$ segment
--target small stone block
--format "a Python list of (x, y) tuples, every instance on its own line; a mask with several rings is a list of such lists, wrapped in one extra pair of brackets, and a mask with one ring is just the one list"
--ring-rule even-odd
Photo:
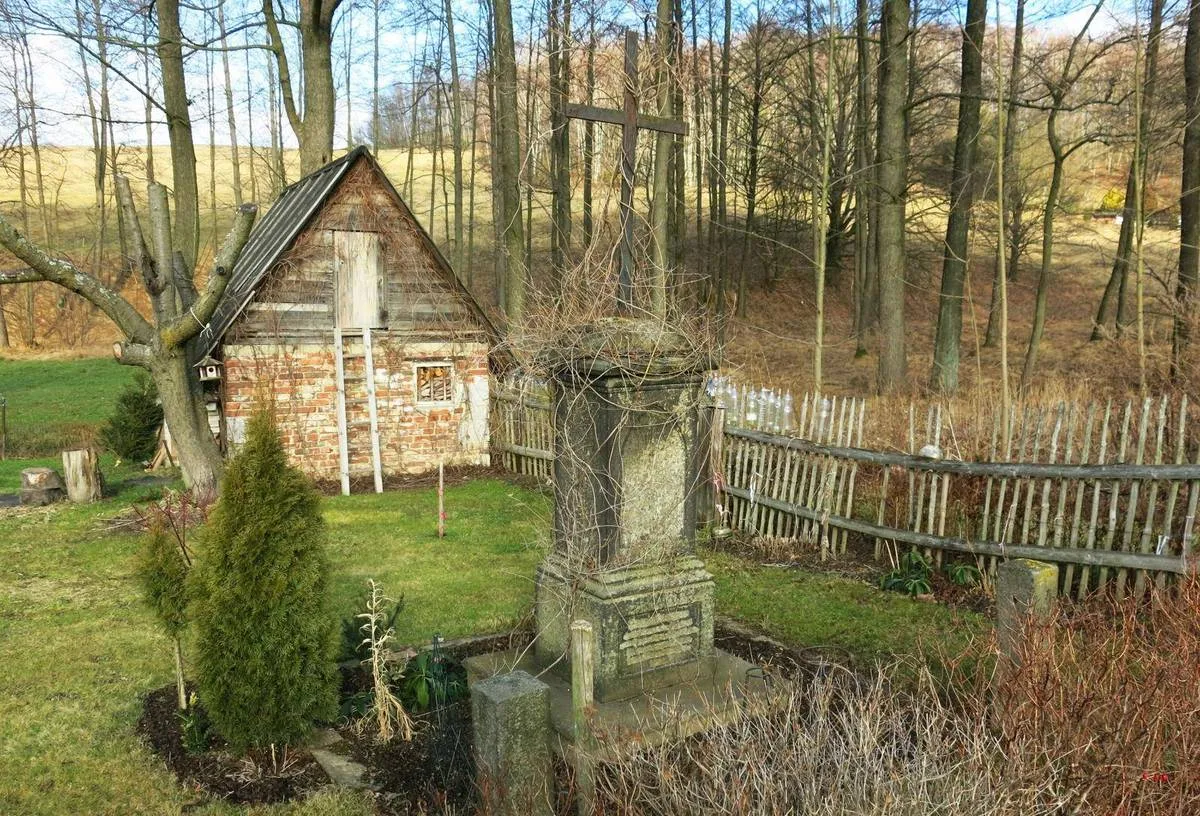
[(550, 687), (524, 671), (515, 671), (474, 683), (471, 688), (471, 696), (475, 757), (482, 791), (493, 811), (516, 816), (520, 814), (552, 814), (551, 802), (553, 773), (550, 750), (551, 742)]
[(25, 469), (21, 471), (21, 504), (28, 506), (44, 506), (61, 500), (66, 497), (66, 490), (61, 478), (54, 469), (43, 467)]
[(1010, 657), (1015, 657), (1017, 644), (1027, 616), (1045, 617), (1053, 611), (1057, 595), (1058, 565), (1029, 559), (1011, 559), (1000, 565), (997, 576), (996, 594), (997, 633), (1002, 651)]

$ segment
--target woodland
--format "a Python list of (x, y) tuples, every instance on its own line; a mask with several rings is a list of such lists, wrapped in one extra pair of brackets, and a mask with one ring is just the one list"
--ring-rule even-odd
[[(686, 134), (640, 129), (630, 175), (635, 310), (708, 315), (728, 365), (801, 388), (948, 393), (978, 386), (1012, 399), (1034, 387), (1070, 387), (1081, 374), (1114, 391), (1195, 387), (1194, 294), (1200, 262), (1200, 2), (922, 3), (916, 0), (844, 3), (552, 0), (514, 9), (507, 0), (464, 4), (392, 0), (140, 2), (136, 0), (6, 1), (0, 7), (0, 88), (3, 129), (0, 242), (11, 254), (0, 270), (0, 348), (32, 354), (124, 343), (124, 362), (147, 366), (159, 349), (146, 330), (175, 328), (169, 343), (181, 348), (220, 296), (223, 236), (245, 239), (252, 201), (266, 208), (284, 186), (358, 144), (369, 144), (461, 278), (501, 323), (514, 329), (614, 286), (621, 234), (622, 136), (618, 123), (579, 117), (578, 108), (619, 109), (632, 98), (642, 117), (679, 123)], [(151, 224), (142, 239), (132, 227), (140, 209)], [(640, 48), (628, 67), (626, 31)]]

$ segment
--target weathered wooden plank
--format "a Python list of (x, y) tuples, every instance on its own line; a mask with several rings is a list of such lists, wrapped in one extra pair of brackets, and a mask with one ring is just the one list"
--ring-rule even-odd
[(838, 457), (881, 466), (893, 466), (907, 470), (923, 470), (956, 475), (1030, 479), (1057, 478), (1112, 479), (1145, 481), (1179, 479), (1184, 481), (1200, 478), (1200, 468), (1193, 464), (1175, 465), (1146, 465), (1110, 464), (1104, 466), (1077, 464), (1054, 464), (1030, 462), (969, 462), (950, 460), (933, 460), (901, 453), (843, 448), (741, 428), (732, 428), (727, 431), (729, 435), (786, 446), (811, 455)]
[[(1035, 546), (1004, 544), (992, 541), (975, 541), (949, 537), (944, 537), (881, 526), (860, 520), (830, 515), (827, 522), (864, 535), (890, 539), (917, 547), (930, 547), (976, 555), (991, 555), (1009, 558), (1029, 558), (1058, 562), (1131, 569), (1143, 569), (1186, 575), (1193, 567), (1186, 559), (1148, 554), (1095, 550), (1040, 548)], [(804, 516), (814, 521), (820, 520), (820, 513), (798, 505), (789, 506), (771, 499), (758, 499), (778, 505), (778, 509)], [(732, 489), (744, 495), (745, 491)]]

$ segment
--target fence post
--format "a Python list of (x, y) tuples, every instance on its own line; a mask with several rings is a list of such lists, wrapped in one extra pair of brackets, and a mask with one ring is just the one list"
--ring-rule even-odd
[(716, 494), (714, 478), (720, 471), (722, 451), (724, 409), (717, 404), (705, 404), (699, 412), (697, 431), (697, 472), (696, 499), (697, 505), (696, 518), (699, 527), (710, 529), (716, 525)]
[(594, 743), (590, 720), (594, 697), (594, 644), (592, 624), (585, 620), (575, 620), (570, 625), (571, 670), (571, 697), (574, 732), (574, 750), (573, 754), (577, 797), (577, 812), (582, 816), (593, 813), (595, 808)]
[(1044, 618), (1052, 614), (1056, 600), (1059, 568), (1056, 564), (1028, 559), (1008, 559), (997, 570), (996, 597), (997, 636), (1002, 655), (1014, 663), (1018, 661), (1027, 620), (1031, 618)]

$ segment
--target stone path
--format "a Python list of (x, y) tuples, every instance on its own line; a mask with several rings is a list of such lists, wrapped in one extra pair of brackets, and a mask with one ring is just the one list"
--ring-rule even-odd
[(316, 731), (308, 743), (308, 747), (313, 757), (327, 774), (335, 785), (353, 789), (378, 791), (380, 786), (369, 781), (368, 769), (351, 758), (349, 744), (332, 728), (321, 728)]

